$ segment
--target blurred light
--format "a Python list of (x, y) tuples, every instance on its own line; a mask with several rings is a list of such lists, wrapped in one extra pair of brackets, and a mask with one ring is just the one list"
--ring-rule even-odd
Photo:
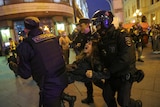
[(61, 24), (57, 23), (57, 30), (63, 30), (64, 32), (65, 28), (65, 27), (63, 23), (59, 23)]
[(156, 20), (156, 16), (155, 16), (151, 19)]

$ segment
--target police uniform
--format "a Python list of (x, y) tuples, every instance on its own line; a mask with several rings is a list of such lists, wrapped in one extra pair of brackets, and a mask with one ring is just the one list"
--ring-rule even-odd
[(40, 89), (40, 106), (42, 105), (45, 107), (60, 107), (60, 101), (61, 95), (64, 89), (67, 85), (67, 77), (65, 73), (65, 63), (61, 52), (61, 48), (59, 44), (57, 39), (51, 34), (43, 34), (42, 30), (38, 28), (39, 26), (39, 22), (37, 22), (37, 18), (33, 17), (27, 17), (24, 22), (25, 24), (25, 28), (29, 29), (28, 38), (27, 38), (17, 47), (18, 63), (18, 73), (22, 78), (26, 79), (32, 76), (38, 85)]
[(130, 91), (132, 86), (132, 82), (129, 81), (132, 74), (136, 71), (135, 62), (136, 60), (134, 46), (132, 42), (131, 38), (128, 34), (124, 32), (120, 32), (118, 29), (117, 31), (113, 25), (111, 25), (111, 27), (105, 31), (105, 35), (103, 36), (102, 37), (99, 43), (99, 47), (101, 54), (101, 60), (110, 73), (110, 78), (105, 81), (105, 84), (103, 90), (103, 95), (104, 99), (109, 107), (117, 107), (116, 101), (115, 98), (115, 92), (118, 92), (117, 100), (119, 105), (122, 107), (131, 107), (131, 105), (134, 107), (139, 107), (137, 103), (137, 102), (132, 99), (130, 99)]
[[(106, 77), (107, 77), (108, 74), (109, 79), (106, 78), (105, 83), (103, 89), (103, 97), (108, 106), (109, 107), (117, 107), (115, 96), (116, 92), (118, 93), (117, 96), (117, 100), (118, 104), (122, 107), (142, 107), (142, 103), (140, 100), (136, 100), (136, 101), (130, 98), (131, 89), (132, 85), (133, 82), (131, 78), (132, 76), (137, 70), (135, 66), (136, 57), (135, 54), (135, 49), (130, 36), (125, 32), (120, 32), (117, 28), (117, 31), (112, 23), (114, 15), (110, 11), (102, 10), (97, 10), (93, 15), (92, 20), (94, 25), (96, 26), (97, 30), (101, 37), (99, 43), (99, 49), (102, 63), (103, 63), (106, 68)], [(136, 80), (142, 80), (144, 76), (143, 74), (141, 78)]]

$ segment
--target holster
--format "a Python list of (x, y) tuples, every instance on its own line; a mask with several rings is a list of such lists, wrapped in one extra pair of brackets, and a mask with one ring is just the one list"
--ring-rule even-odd
[(121, 77), (122, 81), (127, 81), (132, 82), (130, 83), (137, 82), (138, 83), (142, 81), (144, 77), (144, 72), (141, 70), (136, 70), (136, 72), (134, 74), (128, 73), (122, 76)]

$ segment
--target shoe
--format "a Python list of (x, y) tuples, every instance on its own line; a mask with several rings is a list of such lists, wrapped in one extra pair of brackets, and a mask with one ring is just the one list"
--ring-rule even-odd
[(86, 98), (80, 101), (83, 103), (88, 104), (94, 103), (94, 102), (93, 98)]
[(76, 96), (72, 96), (64, 93), (63, 92), (62, 99), (65, 100), (69, 103), (69, 107), (74, 107), (74, 103), (76, 100)]
[(139, 62), (144, 62), (142, 59), (138, 59)]
[(157, 54), (160, 54), (160, 51), (157, 51)]
[(142, 107), (142, 101), (140, 100), (136, 100), (137, 104), (137, 107)]
[(158, 51), (153, 51), (153, 54), (158, 54)]
[(69, 101), (69, 107), (74, 107), (74, 103), (76, 100), (76, 96), (71, 96), (71, 99)]

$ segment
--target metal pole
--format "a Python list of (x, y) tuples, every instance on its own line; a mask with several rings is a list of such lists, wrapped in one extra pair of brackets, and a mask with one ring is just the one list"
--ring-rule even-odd
[(113, 11), (112, 0), (106, 0), (110, 6), (111, 11), (113, 14)]

